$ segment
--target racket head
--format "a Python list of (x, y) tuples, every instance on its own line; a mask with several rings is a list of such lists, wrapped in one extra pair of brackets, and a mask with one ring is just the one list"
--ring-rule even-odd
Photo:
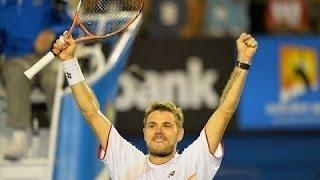
[(74, 39), (78, 42), (97, 39), (101, 39), (109, 37), (122, 31), (128, 27), (141, 13), (143, 8), (144, 3), (143, 0), (79, 0), (76, 10), (73, 23), (69, 31), (71, 34), (75, 28), (80, 29), (80, 35)]

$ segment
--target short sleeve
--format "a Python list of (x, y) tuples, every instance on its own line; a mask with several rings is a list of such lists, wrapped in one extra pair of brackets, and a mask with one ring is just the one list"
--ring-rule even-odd
[(145, 160), (145, 155), (139, 150), (129, 142), (124, 139), (117, 131), (113, 126), (110, 131), (109, 138), (107, 146), (106, 151), (101, 148), (100, 145), (98, 153), (98, 158), (106, 165), (109, 170), (112, 179), (122, 179), (125, 177), (132, 176), (143, 167)]
[(206, 135), (204, 128), (201, 132), (199, 137), (189, 146), (184, 150), (180, 156), (180, 161), (183, 162), (188, 162), (183, 164), (186, 174), (183, 176), (188, 179), (192, 176), (196, 175), (197, 179), (213, 179), (219, 168), (222, 160), (223, 154), (223, 150), (222, 143), (220, 143), (215, 153), (211, 154), (208, 143)]

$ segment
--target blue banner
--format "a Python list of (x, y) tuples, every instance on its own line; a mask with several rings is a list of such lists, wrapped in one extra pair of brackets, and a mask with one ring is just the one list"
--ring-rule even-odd
[(320, 108), (319, 69), (320, 37), (306, 37), (302, 38), (292, 37), (258, 37), (259, 47), (257, 52), (254, 58), (240, 103), (239, 110), (238, 124), (242, 130), (270, 130), (275, 129), (284, 130), (289, 129), (293, 130), (316, 129), (320, 129)]

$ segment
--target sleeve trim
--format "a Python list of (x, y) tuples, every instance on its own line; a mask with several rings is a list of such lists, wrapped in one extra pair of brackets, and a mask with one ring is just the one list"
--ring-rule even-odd
[(108, 139), (106, 144), (106, 148), (104, 150), (101, 145), (100, 143), (99, 145), (97, 154), (97, 158), (100, 160), (101, 160), (105, 159), (107, 152), (108, 147), (110, 139), (110, 134), (113, 128), (113, 127), (112, 125), (108, 133)]
[(205, 135), (208, 148), (209, 152), (215, 159), (219, 159), (223, 157), (224, 155), (224, 145), (222, 141), (220, 142), (215, 152), (215, 153), (212, 154), (210, 150), (210, 147), (209, 146), (207, 134), (205, 128), (204, 131)]

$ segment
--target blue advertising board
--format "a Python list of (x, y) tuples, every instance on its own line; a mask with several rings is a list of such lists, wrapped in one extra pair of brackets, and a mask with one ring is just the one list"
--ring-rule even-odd
[(320, 37), (256, 37), (259, 43), (259, 47), (253, 61), (239, 106), (238, 123), (241, 130), (297, 130), (316, 129), (320, 128), (320, 106), (319, 67)]

